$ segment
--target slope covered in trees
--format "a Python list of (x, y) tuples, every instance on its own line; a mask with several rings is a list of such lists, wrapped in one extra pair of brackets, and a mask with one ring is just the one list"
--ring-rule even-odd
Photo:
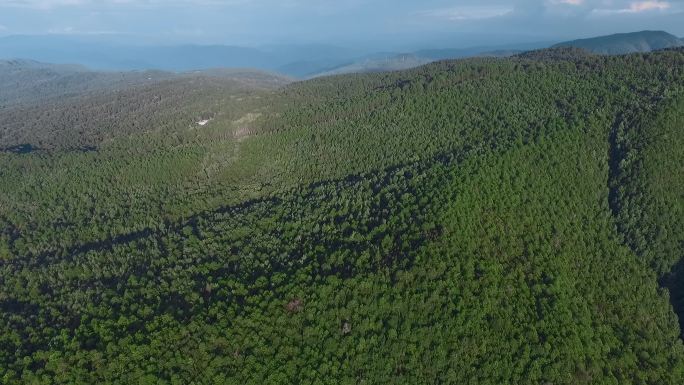
[(130, 72), (95, 72), (76, 66), (54, 65), (18, 60), (0, 62), (0, 133), (0, 149), (8, 150), (26, 148), (41, 150), (94, 148), (115, 137), (150, 131), (175, 132), (186, 129), (198, 121), (214, 117), (219, 105), (226, 108), (237, 99), (260, 92), (265, 93), (287, 84), (290, 79), (274, 74), (248, 69), (217, 69), (178, 74), (158, 71)]
[(684, 98), (665, 101), (659, 106), (620, 122), (616, 127), (612, 138), (614, 155), (611, 202), (618, 221), (618, 227), (628, 245), (662, 277), (661, 283), (670, 289), (671, 300), (680, 320), (680, 325), (684, 325), (684, 233), (684, 134)]
[(174, 75), (158, 71), (130, 72), (92, 72), (83, 67), (75, 65), (60, 65), (41, 63), (28, 60), (0, 60), (0, 103), (0, 108), (26, 103), (38, 104), (53, 98), (74, 96), (92, 91), (118, 89), (137, 84), (150, 83), (154, 80), (167, 79)]
[[(134, 122), (139, 131), (112, 125), (93, 152), (72, 151), (68, 125), (44, 129), (42, 152), (0, 153), (0, 376), (7, 383), (426, 383), (678, 384), (684, 380), (684, 353), (677, 316), (683, 284), (676, 266), (682, 255), (682, 104), (684, 100), (684, 51), (674, 51), (603, 58), (573, 49), (540, 51), (507, 59), (486, 58), (436, 63), (404, 72), (329, 77), (295, 84), (274, 92), (224, 88), (196, 96), (186, 116), (211, 119), (206, 125), (161, 118), (175, 104), (161, 105), (153, 119), (138, 121), (134, 113), (122, 112), (120, 122)], [(121, 100), (133, 103), (137, 94), (124, 95)], [(9, 128), (9, 137), (23, 130)]]

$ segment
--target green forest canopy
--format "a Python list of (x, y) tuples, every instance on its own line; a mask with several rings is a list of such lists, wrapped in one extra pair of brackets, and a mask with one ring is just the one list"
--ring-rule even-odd
[[(162, 384), (203, 383), (307, 383), (640, 384), (680, 384), (684, 379), (684, 349), (675, 312), (684, 298), (678, 264), (684, 257), (684, 145), (684, 50), (611, 57), (594, 56), (575, 49), (552, 49), (505, 59), (474, 59), (440, 62), (403, 72), (331, 77), (296, 83), (279, 90), (253, 90), (205, 78), (164, 81), (143, 87), (144, 92), (99, 90), (94, 95), (55, 99), (49, 109), (19, 104), (0, 111), (0, 118), (12, 123), (0, 136), (5, 152), (0, 153), (0, 373), (3, 383)], [(36, 150), (21, 154), (9, 149), (30, 143)]]

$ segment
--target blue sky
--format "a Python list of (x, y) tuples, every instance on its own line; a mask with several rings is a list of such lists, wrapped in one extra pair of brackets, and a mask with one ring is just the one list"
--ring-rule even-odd
[(0, 35), (31, 34), (105, 35), (112, 38), (169, 43), (181, 43), (255, 45), (278, 43), (328, 43), (347, 44), (374, 43), (392, 46), (458, 46), (519, 42), (545, 41), (648, 29), (662, 29), (680, 36), (684, 36), (684, 0), (515, 0), (511, 1), (483, 0), (448, 1), (443, 0), (134, 0), (0, 0)]

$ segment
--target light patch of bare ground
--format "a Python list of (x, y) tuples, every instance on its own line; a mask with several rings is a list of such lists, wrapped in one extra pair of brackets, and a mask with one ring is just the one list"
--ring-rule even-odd
[(250, 124), (256, 121), (263, 114), (250, 112), (245, 115), (239, 119), (236, 120), (232, 123), (238, 128), (234, 132), (234, 138), (238, 140), (238, 141), (242, 141), (249, 137), (253, 133), (251, 127), (250, 129)]

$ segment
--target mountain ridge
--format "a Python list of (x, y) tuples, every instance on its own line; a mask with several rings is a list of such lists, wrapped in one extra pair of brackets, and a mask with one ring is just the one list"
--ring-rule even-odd
[(552, 46), (553, 48), (564, 47), (571, 47), (582, 48), (594, 53), (605, 54), (611, 55), (653, 51), (668, 48), (674, 48), (684, 46), (684, 41), (677, 37), (664, 31), (651, 31), (647, 30), (637, 32), (621, 33), (568, 41), (559, 43)]
[(434, 61), (480, 56), (503, 57), (537, 49), (573, 46), (602, 54), (621, 54), (635, 52), (647, 52), (659, 49), (683, 46), (684, 41), (664, 31), (640, 31), (587, 38), (557, 43), (540, 42), (458, 48), (430, 48), (402, 51), (374, 52), (357, 48), (347, 48), (330, 45), (276, 45), (260, 47), (245, 47), (215, 44), (211, 45), (184, 44), (174, 45), (151, 45), (100, 41), (94, 38), (81, 38), (66, 36), (8, 36), (0, 38), (0, 58), (10, 59), (19, 57), (49, 63), (75, 63), (93, 70), (116, 71), (126, 71), (152, 69), (175, 72), (182, 72), (220, 68), (253, 68), (269, 72), (281, 73), (292, 78), (304, 79), (336, 74), (374, 72), (412, 68)]

